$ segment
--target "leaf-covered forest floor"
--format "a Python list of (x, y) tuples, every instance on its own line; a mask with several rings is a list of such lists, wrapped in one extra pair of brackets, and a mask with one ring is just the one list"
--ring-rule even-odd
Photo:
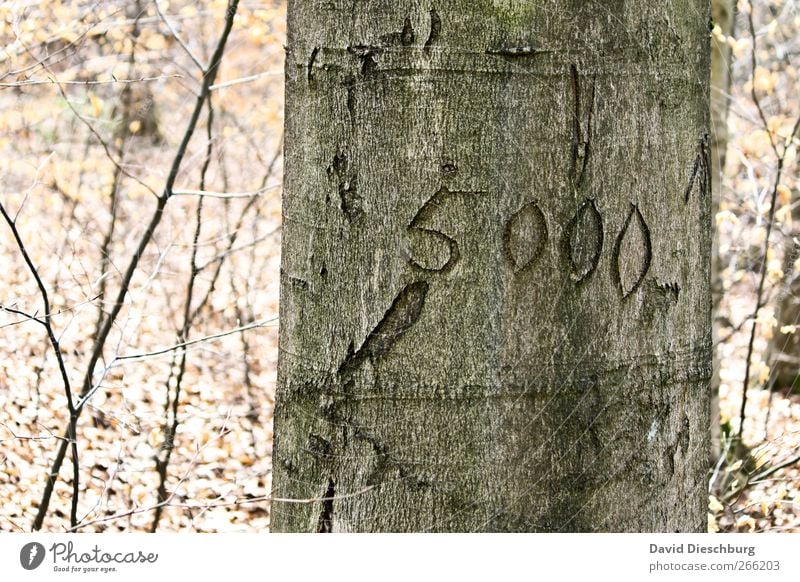
[[(272, 1), (240, 6), (212, 96), (213, 121), (204, 109), (174, 186), (178, 194), (170, 200), (152, 243), (144, 253), (124, 306), (112, 330), (94, 380), (99, 386), (80, 417), (80, 531), (151, 530), (160, 479), (156, 461), (174, 443), (167, 471), (166, 491), (173, 492), (159, 520), (158, 531), (263, 531), (268, 528), (273, 397), (276, 378), (283, 80), (284, 5)], [(206, 64), (222, 30), (226, 2), (159, 2), (160, 9), (192, 54), (181, 48), (150, 2), (130, 2), (31, 2), (2, 5), (3, 69), (21, 70), (1, 81), (22, 84), (0, 90), (0, 175), (4, 176), (0, 201), (14, 214), (31, 259), (50, 289), (52, 320), (73, 386), (80, 386), (96, 336), (100, 308), (109, 311), (124, 272), (155, 210), (155, 193), (161, 192), (193, 107), (201, 75), (193, 60)], [(62, 381), (43, 327), (16, 313), (0, 312), (0, 530), (30, 531), (69, 414)], [(0, 305), (41, 316), (43, 305), (33, 278), (4, 222), (0, 228)], [(69, 528), (72, 470), (69, 459), (63, 464), (43, 530), (59, 531)], [(170, 439), (174, 393), (180, 382), (177, 429)], [(179, 383), (181, 349), (163, 351), (188, 340), (186, 364)], [(190, 292), (193, 241), (197, 241), (195, 284)], [(187, 297), (194, 317), (183, 335)], [(197, 230), (198, 203), (202, 200), (202, 229)], [(45, 54), (51, 54), (46, 68), (34, 65)], [(58, 78), (63, 93), (49, 81)], [(105, 281), (105, 302), (98, 301)]]
[[(211, 95), (212, 115), (204, 108), (175, 180), (175, 192), (129, 286), (89, 385), (94, 389), (79, 417), (79, 531), (172, 531), (231, 532), (265, 531), (269, 525), (273, 394), (276, 382), (285, 8), (282, 1), (242, 2)], [(35, 278), (6, 222), (0, 223), (0, 531), (31, 531), (70, 414), (62, 375), (43, 320), (53, 329), (73, 392), (79, 392), (104, 319), (112, 309), (126, 269), (148, 227), (191, 116), (202, 77), (224, 25), (226, 1), (92, 2), (32, 0), (0, 4), (0, 201), (12, 218), (32, 264), (48, 291), (49, 313)], [(800, 46), (800, 5), (789, 0), (755, 2), (756, 49), (748, 29), (747, 2), (741, 2), (736, 34), (726, 38), (717, 30), (712, 40), (732, 46), (732, 86), (728, 94), (730, 137), (720, 211), (716, 217), (724, 292), (718, 313), (720, 404), (723, 426), (722, 453), (710, 471), (709, 524), (710, 531), (800, 531), (800, 392), (777, 382), (769, 348), (778, 332), (783, 346), (799, 321), (781, 319), (780, 301), (793, 295), (798, 224), (797, 141), (787, 140), (799, 114), (797, 56)], [(67, 454), (42, 529), (69, 530), (74, 469)], [(755, 326), (743, 439), (738, 438), (743, 382), (753, 320)], [(766, 273), (762, 303), (754, 317), (762, 265)], [(779, 154), (784, 154), (780, 180), (776, 183)], [(770, 221), (769, 251), (763, 255)]]

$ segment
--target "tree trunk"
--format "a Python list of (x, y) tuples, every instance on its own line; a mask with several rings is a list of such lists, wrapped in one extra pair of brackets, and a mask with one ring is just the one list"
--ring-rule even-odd
[(432, 4), (408, 1), (290, 1), (288, 19), (286, 139), (279, 382), (275, 418), (273, 496), (313, 501), (272, 504), (273, 531), (705, 531), (711, 351), (710, 291), (711, 203), (708, 142), (709, 8), (707, 0), (502, 1), (444, 0)]
[[(710, 75), (711, 89), (711, 119), (712, 217), (719, 213), (728, 141), (727, 123), (731, 78), (731, 49), (728, 44), (712, 37), (711, 50), (711, 71)], [(721, 435), (719, 402), (720, 364), (716, 347), (713, 353), (713, 372), (711, 386), (711, 464), (713, 465), (721, 453)], [(736, 15), (736, 0), (711, 0), (712, 21), (719, 28), (722, 35), (729, 37), (734, 34)], [(715, 235), (712, 254), (712, 276), (713, 334), (715, 347), (720, 335), (720, 324), (716, 318), (723, 292), (718, 245), (718, 239)]]
[(766, 359), (770, 369), (769, 379), (765, 387), (773, 391), (778, 391), (787, 394), (796, 393), (798, 389), (798, 380), (800, 376), (800, 274), (795, 266), (800, 258), (800, 245), (796, 242), (800, 237), (800, 205), (797, 200), (792, 200), (791, 224), (783, 238), (783, 254), (782, 269), (784, 277), (775, 301), (777, 305), (776, 314), (776, 325), (768, 346), (768, 351)]
[[(800, 332), (797, 328), (800, 323), (800, 279), (794, 265), (800, 256), (797, 245), (792, 240), (800, 234), (795, 226), (791, 232), (791, 236), (785, 237), (783, 268), (785, 279), (777, 300), (778, 306), (776, 316), (777, 324), (769, 344), (767, 360), (770, 367), (770, 375), (767, 387), (772, 391), (780, 391), (789, 394), (796, 391), (800, 374)], [(800, 219), (800, 212), (793, 211), (793, 224)]]

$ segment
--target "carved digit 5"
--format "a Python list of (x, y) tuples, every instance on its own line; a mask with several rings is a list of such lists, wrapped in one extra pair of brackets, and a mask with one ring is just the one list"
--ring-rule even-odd
[(408, 227), (409, 240), (410, 244), (409, 262), (414, 266), (420, 269), (431, 272), (447, 273), (453, 268), (460, 258), (459, 246), (453, 238), (434, 228), (429, 225), (435, 212), (444, 204), (445, 199), (452, 196), (481, 194), (481, 192), (450, 191), (443, 186), (423, 205), (414, 217)]

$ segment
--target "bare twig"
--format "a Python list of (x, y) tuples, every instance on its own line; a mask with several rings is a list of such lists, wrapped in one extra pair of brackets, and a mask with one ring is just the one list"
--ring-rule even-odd
[(146, 507), (137, 508), (114, 515), (78, 524), (77, 526), (70, 528), (70, 531), (76, 531), (92, 525), (109, 522), (139, 514), (152, 511), (158, 507), (164, 508), (169, 507), (206, 510), (219, 507), (232, 507), (255, 503), (286, 504), (306, 505), (330, 501), (336, 501), (364, 495), (380, 486), (376, 484), (368, 486), (355, 492), (323, 497), (309, 498), (284, 498), (268, 496), (252, 497), (227, 502), (208, 504), (202, 504), (172, 503), (175, 493), (174, 491), (169, 498), (162, 502)]
[[(95, 327), (94, 339), (98, 339), (105, 317), (103, 303), (108, 287), (107, 270), (111, 264), (111, 246), (113, 242), (118, 220), (118, 200), (122, 179), (122, 164), (124, 160), (126, 143), (130, 135), (130, 126), (131, 109), (133, 100), (131, 86), (126, 86), (121, 95), (122, 116), (116, 150), (116, 155), (121, 164), (115, 165), (115, 170), (109, 194), (109, 222), (100, 249), (100, 264), (99, 295), (101, 299), (98, 305), (98, 315)], [(140, 35), (139, 20), (141, 13), (140, 6), (137, 2), (137, 17), (134, 21), (131, 33), (131, 47), (128, 59), (128, 74), (132, 75), (135, 69), (137, 44)]]
[(72, 112), (91, 132), (102, 146), (105, 152), (107, 157), (112, 163), (118, 171), (135, 181), (142, 186), (154, 196), (159, 196), (151, 187), (139, 178), (127, 171), (111, 152), (111, 149), (107, 143), (97, 131), (91, 123), (80, 114), (69, 100), (62, 86), (58, 83), (57, 86), (65, 102)]
[(266, 71), (261, 73), (235, 79), (223, 82), (210, 86), (210, 90), (214, 91), (240, 84), (248, 83), (266, 77), (275, 76), (279, 76), (283, 74), (281, 71)]
[[(739, 418), (739, 438), (743, 436), (744, 422), (746, 417), (747, 393), (749, 386), (751, 362), (754, 349), (758, 315), (764, 304), (764, 290), (767, 272), (766, 265), (770, 242), (770, 237), (774, 224), (778, 189), (780, 185), (786, 156), (789, 149), (788, 145), (800, 129), (800, 115), (797, 119), (781, 153), (779, 150), (772, 134), (769, 130), (768, 124), (754, 87), (751, 92), (751, 96), (756, 106), (765, 129), (768, 133), (773, 151), (777, 159), (776, 172), (770, 198), (770, 208), (767, 221), (763, 255), (759, 267), (760, 274), (756, 297), (756, 302), (752, 318), (752, 322), (745, 363), (745, 369)], [(748, 23), (752, 38), (751, 57), (751, 65), (753, 78), (751, 84), (755, 86), (755, 72), (757, 67), (756, 54), (756, 39), (753, 21), (753, 5), (750, 1), (747, 17)]]
[[(204, 76), (200, 94), (197, 98), (190, 119), (172, 163), (162, 194), (157, 197), (156, 206), (146, 229), (123, 275), (118, 293), (93, 346), (83, 381), (81, 393), (82, 403), (86, 402), (86, 396), (93, 391), (95, 371), (104, 351), (107, 339), (121, 312), (140, 261), (156, 232), (163, 218), (166, 206), (172, 195), (172, 190), (191, 139), (194, 134), (200, 115), (209, 94), (209, 89), (216, 77), (224, 50), (232, 28), (239, 0), (229, 0), (223, 30)], [(59, 450), (51, 470), (34, 523), (34, 530), (40, 530), (47, 513), (55, 482), (67, 449), (63, 445)]]
[(42, 316), (35, 314), (30, 314), (12, 307), (4, 306), (0, 303), (0, 310), (19, 315), (26, 319), (21, 321), (16, 321), (0, 326), (0, 329), (11, 326), (18, 325), (27, 321), (32, 321), (36, 323), (43, 324), (44, 320), (53, 318), (68, 312), (73, 311), (84, 305), (89, 304), (97, 300), (99, 296), (95, 296), (79, 303)]
[[(159, 501), (165, 500), (169, 463), (175, 447), (175, 440), (179, 423), (178, 411), (188, 358), (188, 351), (180, 352), (178, 370), (174, 380), (174, 388), (170, 403), (171, 376), (165, 384), (167, 399), (165, 408), (164, 443), (162, 447), (164, 458), (156, 457), (156, 467), (159, 477), (159, 484), (157, 490), (157, 497)], [(190, 261), (190, 272), (184, 302), (183, 323), (178, 335), (178, 341), (186, 341), (194, 322), (192, 307), (194, 292), (198, 274), (197, 259), (203, 223), (204, 196), (197, 200), (194, 233)], [(208, 111), (206, 130), (207, 143), (205, 160), (200, 172), (200, 191), (205, 189), (206, 178), (212, 157), (214, 144), (213, 135), (214, 109), (211, 93), (207, 98)], [(163, 506), (156, 506), (150, 531), (156, 533), (163, 510)], [(171, 424), (169, 420), (170, 412), (172, 419)], [(174, 370), (174, 362), (170, 369)]]
[[(53, 328), (51, 320), (51, 305), (48, 291), (36, 267), (31, 259), (17, 227), (16, 222), (7, 212), (4, 206), (0, 201), (0, 213), (8, 225), (17, 244), (19, 250), (39, 290), (44, 306), (44, 318), (35, 318), (45, 329), (47, 336), (56, 358), (61, 376), (66, 397), (69, 414), (69, 419), (66, 438), (62, 443), (61, 448), (66, 452), (67, 444), (71, 445), (71, 453), (73, 473), (73, 496), (70, 514), (70, 521), (72, 526), (77, 525), (77, 507), (79, 495), (79, 464), (76, 431), (78, 414), (73, 397), (71, 384), (59, 343)], [(58, 471), (52, 471), (48, 478), (48, 485), (54, 484)]]
[(155, 9), (158, 15), (169, 31), (173, 38), (177, 41), (180, 46), (191, 59), (200, 71), (206, 71), (207, 67), (199, 60), (189, 48), (187, 44), (183, 40), (171, 23), (163, 13), (158, 0), (154, 0)]
[(277, 322), (277, 316), (257, 321), (218, 333), (191, 340), (185, 341), (169, 347), (145, 353), (134, 354), (125, 356), (118, 356), (113, 359), (112, 365), (119, 362), (126, 362), (146, 360), (165, 355), (195, 345), (206, 343), (232, 335), (265, 326), (271, 323)]
[(765, 131), (767, 132), (772, 150), (777, 158), (781, 157), (778, 151), (774, 137), (770, 129), (764, 112), (756, 92), (757, 52), (757, 37), (754, 26), (753, 11), (753, 1), (749, 0), (747, 10), (746, 10), (748, 26), (752, 41), (750, 54), (751, 70), (751, 97), (756, 107)]
[(257, 190), (248, 192), (231, 192), (231, 193), (207, 191), (203, 190), (191, 190), (187, 189), (181, 190), (175, 190), (173, 193), (174, 196), (192, 196), (225, 199), (250, 198), (257, 197), (271, 190), (281, 188), (282, 184), (273, 184), (271, 185), (265, 186)]
[(6, 83), (0, 83), (0, 88), (15, 88), (36, 85), (69, 85), (90, 86), (114, 84), (129, 84), (147, 82), (151, 82), (173, 78), (181, 78), (181, 75), (174, 74), (162, 75), (151, 77), (130, 78), (124, 79), (113, 78), (109, 80), (87, 80), (83, 81), (65, 80), (60, 80), (54, 77), (46, 79), (31, 79), (22, 81)]

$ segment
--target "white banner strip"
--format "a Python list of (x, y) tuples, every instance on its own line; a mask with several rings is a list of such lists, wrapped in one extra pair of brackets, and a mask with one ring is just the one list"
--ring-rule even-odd
[(112, 582), (136, 582), (161, 580), (225, 582), (256, 580), (273, 581), (318, 580), (324, 582), (402, 580), (408, 581), (596, 579), (598, 575), (615, 580), (719, 580), (800, 580), (800, 537), (792, 534), (732, 534), (728, 535), (678, 534), (495, 534), (364, 535), (106, 534), (51, 535), (45, 534), (4, 534), (0, 540), (0, 581), (102, 580)]

